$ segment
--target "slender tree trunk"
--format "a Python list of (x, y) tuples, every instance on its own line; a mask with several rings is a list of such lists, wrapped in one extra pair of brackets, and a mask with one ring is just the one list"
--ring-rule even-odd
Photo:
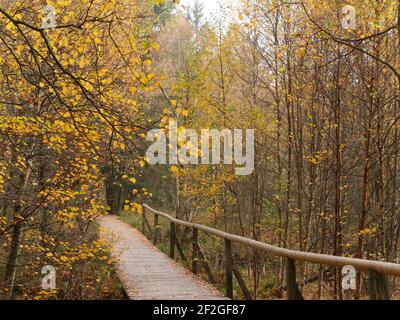
[(19, 195), (14, 206), (13, 227), (10, 249), (6, 265), (5, 273), (5, 277), (4, 279), (9, 289), (9, 295), (12, 300), (14, 297), (15, 282), (17, 266), (17, 260), (20, 242), (20, 240), (22, 233), (23, 221), (21, 215), (22, 206), (22, 202), (29, 180), (31, 173), (31, 166), (29, 166), (25, 174), (22, 175), (20, 179), (21, 183), (18, 191)]

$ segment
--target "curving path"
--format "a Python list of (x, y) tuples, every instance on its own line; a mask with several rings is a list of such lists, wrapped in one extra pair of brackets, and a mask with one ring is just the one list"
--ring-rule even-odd
[(130, 299), (137, 300), (220, 300), (226, 298), (213, 287), (202, 280), (163, 253), (138, 231), (115, 215), (109, 215), (103, 217), (98, 220), (102, 234), (109, 238), (112, 243), (111, 251), (113, 256), (118, 259), (117, 266), (118, 275)]

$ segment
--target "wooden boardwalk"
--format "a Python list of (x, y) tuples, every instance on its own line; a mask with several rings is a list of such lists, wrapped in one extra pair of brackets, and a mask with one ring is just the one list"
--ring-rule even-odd
[(213, 287), (205, 282), (183, 267), (163, 253), (157, 248), (137, 230), (128, 224), (124, 222), (117, 216), (109, 215), (97, 220), (100, 226), (103, 234), (112, 239), (112, 246), (111, 250), (112, 254), (118, 260), (117, 269), (118, 275), (130, 299), (137, 300), (218, 300), (226, 298)]

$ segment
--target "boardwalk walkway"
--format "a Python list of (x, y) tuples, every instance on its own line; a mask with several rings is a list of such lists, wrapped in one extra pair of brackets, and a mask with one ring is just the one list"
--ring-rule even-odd
[(164, 254), (149, 241), (138, 231), (128, 224), (122, 221), (119, 217), (110, 215), (100, 218), (98, 222), (102, 229), (102, 233), (113, 239), (112, 253), (118, 260), (117, 268), (119, 277), (130, 299), (137, 300), (211, 300), (226, 299), (217, 290), (197, 277)]

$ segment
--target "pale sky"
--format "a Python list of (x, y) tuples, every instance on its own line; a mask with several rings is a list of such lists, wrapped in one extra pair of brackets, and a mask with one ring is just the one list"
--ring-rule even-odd
[[(206, 17), (209, 18), (210, 18), (212, 14), (217, 12), (218, 10), (218, 3), (219, 1), (223, 3), (236, 3), (240, 1), (238, 0), (200, 0), (203, 2), (204, 6), (204, 12)], [(180, 3), (181, 5), (185, 5), (185, 6), (189, 4), (192, 6), (193, 6), (195, 1), (193, 0), (181, 0)]]
[[(211, 12), (215, 12), (218, 7), (217, 2), (217, 0), (202, 0), (204, 7), (205, 14), (208, 18), (210, 16)], [(183, 0), (179, 3), (186, 6), (189, 5), (193, 6), (195, 1), (193, 0)]]

